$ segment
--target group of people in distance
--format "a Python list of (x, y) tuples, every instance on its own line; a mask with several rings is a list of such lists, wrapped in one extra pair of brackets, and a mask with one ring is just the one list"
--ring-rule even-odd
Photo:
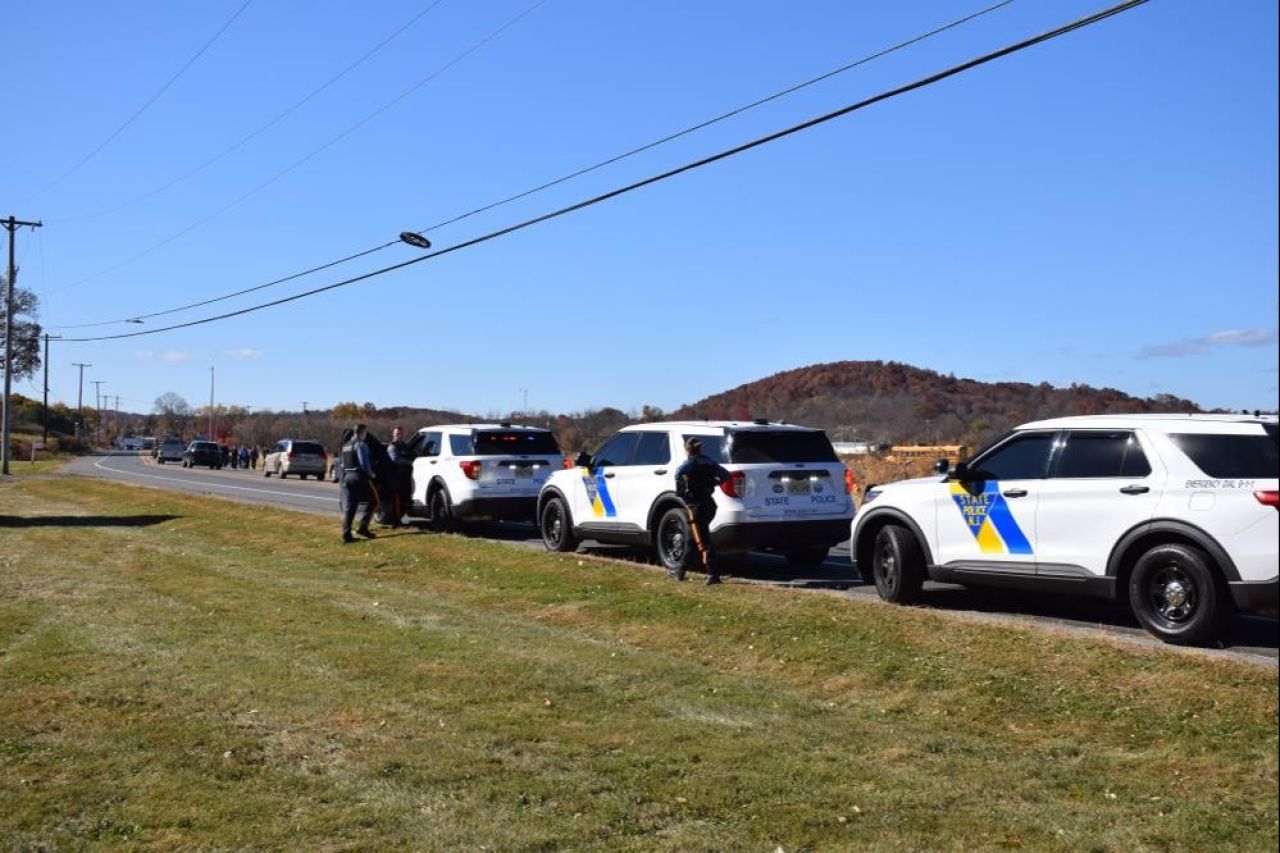
[[(369, 527), (375, 512), (380, 506), (383, 523), (392, 528), (402, 527), (412, 482), (411, 461), (408, 457), (402, 431), (399, 426), (393, 428), (391, 441), (384, 445), (369, 433), (365, 424), (356, 424), (354, 428), (343, 431), (339, 454), (340, 476), (340, 503), (342, 510), (342, 542), (347, 543), (356, 541), (353, 532), (371, 540), (377, 536)], [(358, 511), (360, 515), (358, 526), (355, 519)]]
[[(342, 516), (341, 538), (344, 544), (356, 541), (355, 534), (371, 539), (377, 536), (369, 527), (376, 509), (381, 505), (383, 522), (393, 528), (401, 527), (412, 489), (412, 460), (408, 457), (400, 426), (393, 428), (391, 441), (384, 446), (369, 433), (364, 423), (343, 431), (339, 461)], [(690, 437), (685, 444), (687, 458), (676, 471), (677, 494), (683, 499), (688, 510), (690, 532), (708, 585), (720, 583), (721, 578), (715, 566), (710, 524), (716, 513), (714, 487), (730, 478), (729, 471), (702, 453), (702, 442)], [(675, 570), (668, 573), (676, 581), (684, 581), (684, 570)], [(360, 512), (359, 524), (355, 517)]]
[(222, 446), (221, 449), (223, 457), (222, 461), (224, 466), (234, 469), (256, 469), (260, 456), (264, 456), (257, 447), (235, 446)]

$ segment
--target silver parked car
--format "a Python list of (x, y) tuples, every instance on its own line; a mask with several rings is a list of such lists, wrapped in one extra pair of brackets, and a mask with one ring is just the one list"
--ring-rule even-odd
[(269, 477), (275, 472), (282, 480), (292, 473), (305, 480), (308, 475), (321, 479), (325, 476), (328, 466), (328, 456), (321, 443), (311, 440), (307, 441), (290, 439), (278, 441), (273, 450), (266, 455), (264, 462), (264, 477)]

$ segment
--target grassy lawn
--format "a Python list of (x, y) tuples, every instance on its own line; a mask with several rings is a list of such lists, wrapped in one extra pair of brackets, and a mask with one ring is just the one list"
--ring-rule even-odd
[[(10, 476), (17, 477), (54, 473), (74, 457), (67, 455), (56, 454), (52, 456), (42, 453), (34, 463), (28, 458), (10, 458)], [(0, 483), (4, 482), (4, 475), (0, 474)]]
[(775, 850), (860, 848), (1277, 849), (1277, 677), (1272, 670), (1163, 650), (1144, 651), (1034, 630), (966, 623), (933, 613), (761, 587), (676, 585), (643, 567), (517, 550), (500, 544), (413, 533), (342, 547), (336, 520), (62, 477), (0, 484), (0, 838), (13, 848), (68, 848), (100, 843), (164, 849), (186, 847)]

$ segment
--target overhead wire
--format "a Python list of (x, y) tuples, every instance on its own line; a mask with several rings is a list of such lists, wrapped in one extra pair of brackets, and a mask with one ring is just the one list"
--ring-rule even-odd
[[(549, 0), (539, 0), (510, 19), (476, 43), (371, 113), (338, 134), (325, 143), (236, 198), (197, 221), (147, 248), (117, 263), (51, 291), (50, 295), (62, 292), (129, 265), (192, 232), (225, 213), (280, 180), (293, 171), (335, 145), (459, 63), (545, 4)], [(393, 240), (380, 248), (395, 244)]]
[(196, 53), (149, 98), (113, 132), (93, 150), (52, 182), (32, 195), (28, 200), (40, 196), (59, 185), (70, 176), (74, 174), (100, 153), (146, 112), (173, 84), (177, 82), (231, 26), (251, 4), (254, 0), (245, 0), (230, 17), (200, 48)]
[(224, 159), (275, 126), (327, 90), (375, 55), (441, 4), (445, 0), (434, 0), (424, 8), (336, 74), (250, 133), (216, 154), (165, 183), (112, 208), (88, 214), (50, 219), (45, 221), (56, 223), (66, 223), (77, 222), (117, 213), (153, 197), (192, 177)]
[[(449, 218), (415, 233), (424, 234), (527, 197), (693, 133), (883, 57), (899, 51), (1012, 4), (1015, 0), (1002, 0), (996, 3), (906, 40), (711, 118), (537, 186)], [(300, 272), (258, 285), (157, 312), (138, 314), (115, 320), (56, 327), (65, 329), (90, 328), (145, 320), (189, 310), (262, 290), (372, 254), (400, 243), (395, 239)]]
[(881, 102), (928, 86), (999, 59), (1078, 30), (1145, 4), (1150, 0), (1125, 0), (1125, 1), (1052, 29), (921, 78), (753, 140), (553, 211), (418, 257), (296, 294), (221, 314), (154, 329), (100, 336), (63, 339), (69, 342), (91, 342), (138, 337), (197, 326), (248, 314), (361, 282), (490, 241), (703, 167), (823, 124)]

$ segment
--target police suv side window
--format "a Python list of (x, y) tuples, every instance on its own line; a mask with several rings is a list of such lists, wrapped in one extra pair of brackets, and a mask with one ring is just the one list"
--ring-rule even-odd
[(1073, 431), (1067, 434), (1066, 441), (1056, 460), (1053, 477), (1058, 479), (1075, 478), (1122, 478), (1145, 477), (1151, 473), (1151, 467), (1135, 435), (1127, 431)]
[(661, 465), (669, 463), (671, 456), (669, 435), (664, 432), (641, 432), (631, 463), (632, 465)]
[(428, 433), (420, 433), (415, 437), (416, 447), (411, 447), (411, 452), (414, 457), (436, 457), (440, 455), (441, 441), (441, 433), (437, 432), (430, 432)]
[(993, 450), (986, 456), (975, 461), (971, 468), (986, 479), (997, 480), (1037, 479), (1045, 477), (1049, 456), (1053, 446), (1054, 433), (1027, 433), (1018, 435)]
[(453, 456), (466, 456), (473, 455), (473, 444), (471, 435), (469, 434), (449, 434), (450, 449)]
[(633, 451), (638, 439), (638, 433), (632, 432), (628, 433), (618, 433), (608, 440), (600, 449), (594, 458), (593, 463), (595, 468), (625, 466), (631, 464)]

